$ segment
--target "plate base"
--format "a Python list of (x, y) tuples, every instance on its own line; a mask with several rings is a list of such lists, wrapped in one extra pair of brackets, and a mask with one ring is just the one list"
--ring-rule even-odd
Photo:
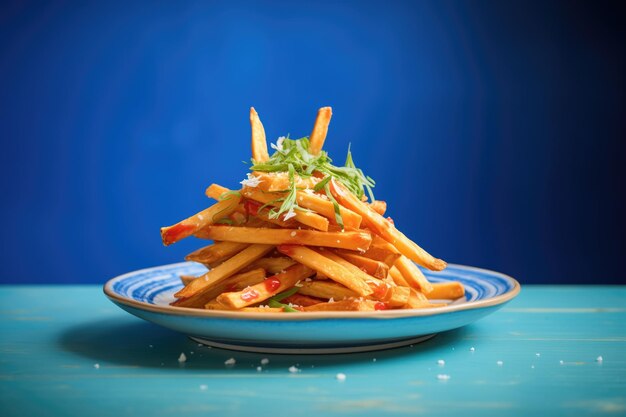
[(353, 346), (327, 347), (305, 347), (301, 348), (287, 347), (278, 347), (256, 346), (229, 344), (191, 336), (188, 337), (196, 342), (207, 346), (237, 351), (261, 353), (288, 354), (298, 354), (302, 355), (307, 354), (331, 354), (352, 353), (376, 351), (400, 347), (423, 342), (435, 336), (437, 333), (417, 337), (390, 342), (367, 345)]

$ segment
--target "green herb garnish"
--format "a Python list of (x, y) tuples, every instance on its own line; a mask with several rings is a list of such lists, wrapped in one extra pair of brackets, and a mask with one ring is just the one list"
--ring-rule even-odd
[(276, 201), (281, 203), (279, 209), (270, 211), (270, 218), (277, 218), (280, 214), (292, 211), (296, 209), (303, 210), (297, 205), (296, 194), (297, 190), (295, 176), (297, 175), (302, 178), (310, 178), (315, 171), (324, 174), (325, 178), (315, 185), (314, 191), (318, 192), (323, 189), (334, 206), (337, 223), (343, 228), (343, 220), (337, 203), (330, 192), (328, 184), (331, 179), (339, 181), (351, 192), (359, 198), (364, 197), (366, 190), (372, 202), (374, 199), (372, 189), (375, 185), (375, 181), (364, 174), (362, 170), (356, 167), (349, 146), (345, 164), (342, 168), (332, 164), (332, 160), (324, 150), (320, 151), (319, 155), (314, 155), (309, 152), (310, 143), (308, 137), (299, 139), (281, 138), (278, 146), (272, 145), (275, 151), (268, 161), (260, 163), (252, 162), (251, 170), (263, 172), (288, 172), (290, 185), (287, 196)]
[(282, 308), (286, 312), (300, 312), (289, 305), (279, 302), (284, 299), (298, 292), (300, 288), (295, 286), (290, 289), (280, 293), (268, 299), (267, 305), (274, 308)]

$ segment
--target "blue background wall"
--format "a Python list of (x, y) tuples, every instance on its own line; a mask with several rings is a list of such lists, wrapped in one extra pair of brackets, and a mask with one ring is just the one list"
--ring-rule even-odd
[(189, 240), (165, 249), (161, 244), (158, 230), (208, 205), (202, 191), (213, 181), (234, 188), (248, 169), (241, 161), (250, 158), (248, 108), (255, 105), (271, 139), (290, 132), (293, 137), (309, 134), (318, 106), (333, 105), (334, 113), (326, 149), (341, 162), (350, 141), (356, 162), (377, 181), (376, 196), (389, 202), (389, 212), (401, 229), (434, 254), (450, 261), (501, 270), (527, 283), (623, 283), (624, 236), (625, 120), (626, 112), (624, 34), (625, 14), (611, 3), (462, 1), (404, 2), (293, 2), (27, 2), (3, 3), (0, 10), (0, 179), (2, 186), (1, 282), (99, 282), (133, 269), (178, 261), (200, 243)]

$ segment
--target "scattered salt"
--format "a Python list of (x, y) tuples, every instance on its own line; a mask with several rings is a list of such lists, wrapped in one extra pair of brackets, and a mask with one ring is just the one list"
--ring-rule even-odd
[(261, 182), (260, 178), (255, 176), (250, 173), (247, 174), (247, 179), (242, 180), (240, 183), (244, 186), (248, 187), (253, 188), (257, 187)]
[(295, 366), (291, 366), (290, 368), (289, 366), (289, 372), (292, 373), (297, 373), (301, 370)]
[(295, 237), (297, 235), (296, 231), (292, 231), (290, 234), (291, 237)]
[(261, 364), (263, 365), (267, 365), (269, 363), (269, 359), (268, 358), (265, 358), (261, 359)]
[(343, 373), (339, 373), (336, 375), (336, 379), (339, 381), (345, 381), (346, 379), (346, 375)]
[(204, 384), (201, 384), (200, 387), (201, 390), (206, 390), (208, 389), (208, 385)]
[(474, 347), (470, 347), (469, 351), (470, 350), (472, 352), (476, 351), (475, 350), (475, 348)]
[(99, 363), (95, 363), (97, 364), (94, 364), (94, 368), (97, 369), (101, 368), (100, 367)]
[(450, 375), (444, 374), (438, 374), (437, 377), (438, 380), (446, 381), (450, 379), (451, 378)]
[(542, 355), (540, 353), (536, 353), (536, 356), (539, 357)]
[(603, 362), (603, 358), (602, 356), (598, 356), (596, 359), (596, 362), (601, 363)]
[(562, 361), (561, 359), (559, 362), (560, 365), (563, 365), (564, 363), (563, 359)]
[(503, 361), (500, 360), (496, 362), (498, 366), (502, 366), (503, 365)]
[(437, 361), (437, 362), (439, 366), (443, 366), (445, 365), (445, 361), (441, 359)]
[(534, 369), (536, 367), (533, 365), (531, 365), (531, 369)]
[(225, 365), (230, 366), (235, 365), (236, 361), (235, 359), (231, 357), (232, 358), (227, 359), (224, 363)]
[(372, 361), (375, 362), (376, 362), (377, 359), (375, 358), (374, 357)]
[(179, 364), (180, 363), (182, 363), (186, 362), (187, 358), (185, 354), (183, 353), (181, 353), (178, 359)]
[(329, 303), (333, 303), (334, 302), (334, 298), (332, 296), (328, 301)]
[(258, 371), (256, 372), (261, 372), (262, 371), (262, 367), (261, 366), (257, 366), (256, 370)]

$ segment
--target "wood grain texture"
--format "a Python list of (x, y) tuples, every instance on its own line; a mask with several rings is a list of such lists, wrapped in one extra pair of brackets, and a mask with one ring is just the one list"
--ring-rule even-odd
[[(201, 347), (184, 336), (132, 317), (109, 302), (97, 286), (0, 286), (0, 415), (5, 416), (119, 416), (270, 415), (307, 416), (317, 412), (328, 416), (351, 415), (461, 415), (499, 416), (506, 415), (565, 416), (626, 415), (626, 287), (524, 287), (520, 296), (497, 313), (464, 328), (442, 334), (419, 345), (380, 352), (321, 356), (289, 356), (243, 353)], [(229, 368), (223, 363), (233, 356), (237, 363)], [(188, 358), (182, 366), (177, 360), (182, 351)], [(268, 358), (270, 362), (257, 372), (262, 358)], [(341, 372), (348, 376), (342, 383), (334, 377)], [(297, 366), (301, 372), (290, 373), (288, 367)], [(439, 379), (437, 375), (450, 375), (448, 380)]]

